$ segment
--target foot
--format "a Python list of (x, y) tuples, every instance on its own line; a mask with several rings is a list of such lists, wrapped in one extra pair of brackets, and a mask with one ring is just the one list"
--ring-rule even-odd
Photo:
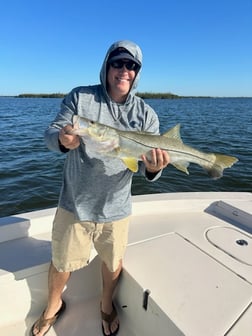
[(119, 329), (119, 321), (116, 310), (114, 304), (110, 305), (110, 309), (109, 310), (104, 309), (107, 308), (103, 306), (101, 302), (101, 309), (102, 325), (103, 335), (106, 336), (115, 336), (117, 333)]
[(41, 316), (34, 324), (31, 329), (31, 331), (30, 335), (33, 336), (42, 336), (46, 335), (50, 328), (55, 324), (57, 320), (65, 310), (66, 306), (64, 301), (62, 301), (58, 307), (53, 311), (56, 311), (57, 312), (53, 315), (47, 310), (44, 311)]

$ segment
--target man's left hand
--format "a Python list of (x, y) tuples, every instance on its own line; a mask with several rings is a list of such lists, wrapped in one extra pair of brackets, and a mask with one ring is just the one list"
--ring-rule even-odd
[(170, 163), (170, 159), (168, 154), (166, 151), (159, 149), (152, 149), (150, 153), (151, 153), (149, 160), (145, 155), (142, 155), (142, 159), (146, 167), (146, 170), (151, 173), (156, 173), (163, 169)]

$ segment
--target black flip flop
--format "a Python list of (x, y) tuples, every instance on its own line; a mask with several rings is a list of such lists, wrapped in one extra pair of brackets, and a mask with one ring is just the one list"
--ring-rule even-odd
[(50, 328), (54, 325), (66, 309), (66, 305), (64, 301), (62, 299), (62, 304), (60, 308), (56, 314), (55, 313), (54, 317), (47, 319), (44, 318), (44, 311), (38, 320), (34, 323), (30, 331), (30, 336), (37, 336), (32, 332), (36, 324), (37, 326), (39, 331), (44, 327), (49, 326), (48, 330), (43, 334), (45, 335), (49, 332)]
[(112, 312), (109, 314), (104, 313), (101, 309), (101, 316), (102, 320), (103, 320), (108, 323), (109, 328), (110, 332), (110, 334), (108, 335), (105, 333), (104, 327), (102, 322), (102, 331), (104, 336), (116, 336), (119, 330), (119, 325), (118, 323), (118, 327), (113, 333), (111, 330), (110, 326), (113, 321), (114, 321), (117, 316), (117, 312), (115, 307), (113, 303), (112, 304), (113, 309)]

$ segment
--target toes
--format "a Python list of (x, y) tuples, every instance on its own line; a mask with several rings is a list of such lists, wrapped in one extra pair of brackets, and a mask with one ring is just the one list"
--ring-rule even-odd
[(108, 323), (104, 321), (102, 321), (103, 325), (104, 334), (108, 336), (109, 336), (111, 332), (110, 333), (110, 329)]
[(116, 330), (117, 330), (119, 325), (119, 321), (117, 320), (116, 320), (112, 322), (110, 326), (110, 329), (113, 334)]
[(39, 322), (35, 323), (31, 329), (31, 334), (29, 335), (34, 336), (41, 336), (45, 335), (45, 333), (49, 330), (50, 326), (51, 325), (47, 325), (41, 328), (40, 328), (38, 323)]
[(111, 323), (110, 324), (103, 320), (102, 322), (103, 326), (104, 333), (106, 336), (110, 336), (110, 335), (115, 333), (118, 330), (119, 326), (119, 320), (117, 319), (115, 320)]

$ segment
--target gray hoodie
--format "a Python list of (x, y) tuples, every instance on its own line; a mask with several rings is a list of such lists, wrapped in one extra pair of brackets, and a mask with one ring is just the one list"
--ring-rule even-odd
[[(50, 150), (67, 153), (64, 166), (62, 187), (59, 202), (59, 206), (75, 214), (76, 218), (82, 221), (93, 221), (99, 223), (112, 221), (121, 219), (131, 214), (131, 186), (133, 173), (125, 167), (123, 163), (117, 158), (110, 158), (94, 153), (88, 152), (83, 142), (74, 150), (65, 150), (59, 143), (58, 138), (60, 129), (68, 124), (72, 124), (73, 115), (79, 115), (122, 130), (142, 131), (146, 131), (159, 134), (159, 123), (158, 118), (154, 110), (141, 99), (133, 94), (139, 80), (140, 70), (136, 76), (134, 82), (124, 104), (115, 103), (108, 95), (106, 88), (107, 61), (110, 53), (119, 47), (125, 48), (142, 64), (142, 54), (140, 48), (135, 44), (129, 41), (120, 41), (113, 44), (109, 49), (105, 57), (100, 74), (100, 78), (101, 84), (89, 86), (78, 87), (74, 89), (66, 96), (62, 102), (60, 111), (52, 123), (45, 132), (45, 140), (47, 145)], [(158, 173), (151, 181), (156, 180), (162, 173)], [(141, 172), (145, 173), (144, 167), (141, 167)]]

